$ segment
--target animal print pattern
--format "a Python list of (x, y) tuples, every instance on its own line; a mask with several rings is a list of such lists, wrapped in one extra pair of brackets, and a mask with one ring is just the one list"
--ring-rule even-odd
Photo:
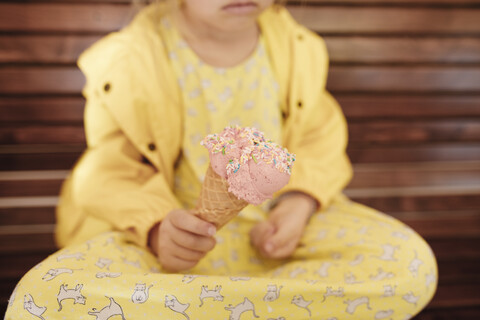
[(412, 230), (395, 219), (341, 197), (329, 209), (313, 216), (293, 257), (282, 261), (274, 261), (261, 258), (249, 244), (248, 233), (254, 222), (238, 217), (217, 233), (217, 246), (195, 268), (184, 274), (166, 274), (150, 252), (127, 242), (123, 234), (116, 232), (105, 233), (83, 244), (67, 247), (50, 256), (26, 274), (12, 294), (5, 319), (90, 319), (94, 320), (119, 319), (267, 319), (271, 320), (290, 319), (317, 319), (321, 320), (346, 319), (410, 319), (430, 301), (437, 286), (437, 269), (435, 259), (428, 245)]

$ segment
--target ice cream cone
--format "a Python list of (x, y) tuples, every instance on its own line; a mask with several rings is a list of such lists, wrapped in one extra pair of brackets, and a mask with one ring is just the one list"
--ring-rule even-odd
[(219, 229), (236, 216), (249, 202), (238, 198), (233, 194), (228, 191), (229, 186), (227, 180), (224, 179), (213, 170), (211, 166), (209, 166), (203, 183), (201, 193), (196, 206), (194, 213), (202, 219), (212, 223)]
[(221, 134), (209, 134), (202, 140), (201, 144), (206, 147), (209, 152), (210, 165), (207, 171), (200, 196), (194, 213), (203, 219), (215, 224), (219, 229), (235, 216), (248, 204), (258, 205), (273, 197), (273, 193), (279, 190), (288, 183), (295, 156), (279, 145), (270, 140), (265, 139), (263, 133), (254, 128), (226, 127)]

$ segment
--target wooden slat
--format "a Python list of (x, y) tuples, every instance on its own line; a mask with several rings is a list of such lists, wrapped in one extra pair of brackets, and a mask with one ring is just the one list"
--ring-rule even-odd
[[(413, 38), (395, 37), (367, 37), (357, 36), (349, 37), (327, 36), (325, 38), (332, 64), (345, 63), (377, 64), (382, 63), (451, 63), (467, 64), (480, 63), (480, 43), (477, 38), (471, 37), (454, 38), (432, 37)], [(14, 36), (0, 35), (0, 63), (37, 63), (74, 64), (82, 51), (101, 38), (102, 35), (17, 35)]]
[(479, 34), (480, 28), (478, 21), (479, 9), (428, 8), (400, 7), (354, 7), (332, 6), (330, 7), (315, 7), (309, 8), (293, 7), (289, 10), (295, 18), (311, 29), (320, 33), (335, 34), (438, 34), (444, 35), (453, 34)]
[(476, 186), (480, 187), (480, 162), (459, 162), (455, 163), (428, 163), (410, 164), (406, 163), (402, 164), (375, 164), (361, 165), (359, 164), (354, 166), (354, 178), (348, 187), (353, 189), (357, 188), (407, 187), (418, 186), (422, 187), (437, 186)]
[[(480, 67), (463, 68), (459, 67), (445, 67), (369, 66), (336, 66), (331, 68), (326, 88), (336, 93), (343, 92), (410, 92), (415, 93), (428, 92), (455, 93), (480, 92)], [(0, 94), (75, 94), (79, 95), (85, 82), (84, 77), (80, 70), (72, 67), (33, 67), (23, 68), (5, 67), (0, 69)]]
[(0, 143), (3, 144), (77, 144), (85, 143), (85, 136), (83, 126), (74, 126), (59, 125), (55, 126), (12, 126), (0, 128)]
[(25, 3), (21, 4), (11, 3), (0, 3), (0, 30), (8, 31), (23, 32), (91, 32), (102, 33), (117, 30), (126, 25), (134, 13), (128, 4), (121, 5), (113, 4), (97, 4), (99, 5), (73, 3), (69, 4), (61, 3)]
[(35, 63), (74, 64), (82, 52), (93, 43), (101, 38), (101, 36), (78, 35), (68, 35), (64, 36), (52, 35), (24, 35), (18, 36), (0, 35), (0, 63)]
[(3, 170), (15, 171), (24, 170), (69, 170), (79, 158), (85, 147), (85, 145), (61, 145), (57, 144), (55, 145), (0, 145), (0, 167)]
[(71, 153), (79, 153), (85, 149), (85, 145), (71, 144), (52, 144), (50, 145), (0, 145), (0, 154), (34, 154)]
[(30, 181), (0, 181), (0, 197), (6, 197), (29, 196), (45, 196), (58, 195), (60, 190), (61, 185), (64, 180), (38, 180)]
[(418, 93), (427, 91), (449, 92), (453, 93), (458, 92), (480, 92), (480, 68), (474, 67), (464, 68), (454, 67), (422, 66), (418, 67), (396, 66), (335, 66), (332, 67), (327, 80), (327, 88), (335, 93), (344, 92), (412, 92)]
[(14, 225), (0, 226), (0, 236), (6, 237), (10, 236), (15, 237), (20, 235), (24, 235), (28, 237), (32, 235), (40, 235), (52, 233), (53, 234), (55, 228), (55, 224), (26, 224), (22, 225)]
[(24, 181), (29, 182), (36, 181), (59, 180), (63, 180), (69, 174), (69, 170), (44, 170), (40, 171), (0, 171), (0, 181)]
[(85, 83), (85, 78), (79, 69), (72, 67), (37, 67), (23, 68), (5, 67), (0, 69), (0, 94), (73, 94), (80, 95), (82, 89)]
[(432, 212), (438, 215), (439, 212), (446, 211), (472, 212), (476, 210), (480, 210), (480, 198), (478, 194), (436, 195), (396, 195), (388, 197), (373, 194), (368, 197), (357, 198), (353, 197), (352, 199), (367, 206), (374, 208), (382, 212), (388, 213), (402, 220), (406, 220), (414, 218), (419, 218)]
[(407, 120), (403, 121), (393, 120), (382, 120), (383, 121), (360, 122), (352, 122), (348, 125), (351, 146), (357, 143), (385, 144), (406, 143), (439, 142), (447, 142), (456, 141), (461, 142), (476, 141), (480, 141), (480, 121), (476, 120), (451, 120), (421, 121)]
[(457, 262), (453, 261), (441, 261), (439, 264), (439, 274), (440, 272), (439, 283), (441, 285), (452, 285), (456, 284), (479, 283), (480, 281), (480, 275), (478, 272), (480, 265), (480, 259), (475, 259), (473, 260), (463, 260), (461, 264)]
[(428, 240), (428, 244), (429, 243), (438, 260), (445, 261), (477, 260), (480, 255), (480, 248), (477, 243), (480, 241), (480, 236), (477, 235), (476, 237), (468, 238), (469, 237), (451, 238), (444, 238)]
[[(398, 119), (425, 118), (429, 119), (436, 118), (459, 118), (480, 117), (480, 95), (460, 96), (450, 96), (428, 95), (421, 96), (395, 95), (356, 95), (336, 94), (336, 98), (340, 104), (349, 122), (364, 119)], [(0, 122), (12, 122), (56, 123), (75, 122), (79, 124), (83, 122), (85, 99), (81, 97), (5, 97), (0, 100)]]
[(414, 63), (418, 64), (423, 63), (431, 64), (452, 63), (464, 64), (480, 62), (480, 42), (478, 38), (471, 37), (453, 38), (426, 37), (418, 38), (392, 37), (369, 37), (355, 36), (349, 37), (327, 36), (325, 38), (330, 58), (330, 62), (334, 64), (339, 63), (357, 63), (368, 64), (391, 63)]
[(29, 208), (0, 208), (0, 226), (14, 225), (31, 224), (55, 224), (55, 207), (31, 207)]
[(47, 97), (43, 98), (39, 97), (18, 97), (16, 98), (4, 98), (0, 99), (0, 122), (23, 122), (25, 123), (32, 122), (37, 124), (42, 123), (72, 123), (82, 124), (84, 113), (85, 99), (81, 97)]
[[(478, 290), (478, 283), (473, 283), (469, 284), (442, 286), (438, 289), (434, 299), (429, 306), (433, 308), (438, 307), (452, 307), (475, 306), (480, 306), (480, 290)], [(455, 320), (459, 318), (454, 317)]]
[[(428, 239), (453, 238), (459, 238), (463, 237), (468, 238), (480, 238), (480, 208), (476, 211), (468, 212), (459, 212), (435, 213), (435, 212), (428, 214), (417, 213), (415, 218), (412, 213), (409, 217), (401, 220), (424, 237)], [(445, 208), (449, 210), (454, 208)]]
[(38, 252), (32, 252), (27, 255), (23, 254), (12, 254), (4, 255), (5, 261), (9, 261), (9, 264), (0, 263), (0, 279), (3, 285), (3, 281), (14, 279), (18, 279), (22, 276), (29, 270), (46, 258), (50, 254), (54, 251), (40, 251)]
[(360, 199), (365, 198), (369, 198), (374, 194), (381, 197), (408, 196), (418, 195), (419, 196), (442, 196), (471, 194), (480, 195), (480, 189), (477, 185), (469, 186), (470, 185), (460, 186), (448, 185), (450, 186), (436, 186), (426, 187), (422, 186), (406, 187), (396, 187), (386, 188), (382, 187), (374, 188), (369, 188), (349, 189), (345, 191), (345, 194), (350, 197)]
[(59, 200), (59, 196), (33, 196), (31, 197), (4, 197), (0, 198), (0, 208), (8, 209), (13, 208), (29, 208), (48, 207), (57, 206)]
[[(461, 320), (480, 319), (480, 306), (476, 305), (465, 305), (458, 307), (453, 306), (449, 308), (447, 307), (435, 307), (429, 306), (425, 309), (418, 315), (413, 318), (413, 320), (425, 320), (456, 319)], [(449, 288), (445, 288), (446, 292)], [(443, 291), (443, 288), (439, 289)]]
[(465, 143), (438, 143), (440, 144), (424, 145), (388, 146), (371, 146), (358, 144), (349, 146), (347, 151), (350, 158), (353, 163), (377, 163), (384, 162), (388, 163), (405, 162), (438, 161), (461, 161), (476, 160), (480, 159), (480, 144), (474, 143), (469, 144)]
[(440, 118), (440, 117), (457, 118), (480, 117), (480, 95), (463, 96), (450, 96), (428, 95), (420, 96), (398, 95), (389, 95), (385, 96), (379, 95), (347, 95), (337, 94), (335, 97), (340, 104), (346, 116), (348, 121), (363, 119), (368, 119), (377, 118), (381, 119), (390, 118), (399, 119)]
[(53, 227), (50, 232), (30, 234), (6, 235), (0, 235), (0, 242), (2, 245), (0, 248), (0, 256), (4, 254), (21, 253), (28, 254), (31, 252), (45, 251), (54, 252), (56, 249), (53, 236)]
[(0, 154), (0, 167), (3, 170), (51, 170), (60, 169), (64, 170), (72, 168), (75, 162), (77, 161), (81, 154), (80, 152), (72, 152), (68, 153), (61, 152), (63, 153), (44, 153), (22, 154)]

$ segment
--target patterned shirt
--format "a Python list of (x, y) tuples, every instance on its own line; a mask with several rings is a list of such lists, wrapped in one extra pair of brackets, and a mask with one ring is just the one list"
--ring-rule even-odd
[[(161, 22), (161, 31), (178, 83), (182, 90), (182, 100), (184, 111), (184, 122), (183, 153), (176, 171), (175, 194), (186, 208), (191, 208), (195, 206), (201, 188), (201, 184), (209, 164), (208, 151), (199, 143), (207, 134), (221, 132), (225, 127), (234, 125), (254, 127), (264, 132), (267, 138), (280, 144), (281, 130), (281, 113), (279, 89), (270, 64), (262, 36), (260, 35), (256, 49), (245, 61), (233, 67), (227, 68), (214, 67), (202, 61), (181, 36), (168, 17), (164, 17)], [(257, 211), (257, 218), (262, 209), (249, 206), (241, 213), (253, 217)]]

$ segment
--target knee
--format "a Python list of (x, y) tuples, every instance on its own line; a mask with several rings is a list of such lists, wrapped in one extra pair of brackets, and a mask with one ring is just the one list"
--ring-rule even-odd
[(41, 318), (47, 309), (42, 300), (46, 297), (45, 289), (41, 284), (41, 277), (38, 265), (25, 274), (15, 287), (9, 299), (5, 316), (5, 320), (20, 319), (27, 318), (27, 312), (34, 316)]
[(412, 233), (409, 245), (405, 246), (402, 265), (406, 266), (404, 275), (401, 279), (399, 286), (400, 291), (397, 293), (401, 295), (403, 301), (409, 306), (418, 312), (426, 306), (431, 300), (436, 292), (438, 280), (438, 269), (436, 259), (433, 251), (426, 241), (416, 233)]

